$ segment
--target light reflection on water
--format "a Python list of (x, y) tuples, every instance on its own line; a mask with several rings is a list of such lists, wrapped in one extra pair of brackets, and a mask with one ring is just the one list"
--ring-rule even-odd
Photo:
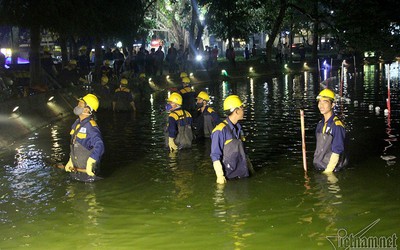
[[(367, 66), (355, 85), (351, 72), (346, 72), (342, 92), (344, 99), (337, 104), (337, 111), (345, 122), (349, 140), (349, 149), (352, 163), (346, 171), (328, 177), (312, 171), (311, 161), (315, 145), (314, 128), (319, 119), (315, 98), (320, 89), (315, 76), (306, 72), (298, 75), (283, 75), (271, 77), (227, 80), (220, 84), (195, 86), (197, 91), (207, 87), (213, 99), (213, 107), (222, 115), (222, 98), (233, 92), (247, 101), (245, 119), (242, 123), (247, 137), (246, 149), (258, 173), (249, 179), (229, 182), (223, 189), (215, 184), (215, 177), (209, 156), (209, 141), (196, 143), (191, 150), (170, 154), (165, 150), (163, 132), (166, 121), (162, 108), (167, 93), (155, 93), (150, 100), (137, 102), (138, 114), (98, 114), (97, 119), (107, 146), (102, 165), (106, 178), (100, 182), (87, 184), (71, 181), (63, 171), (49, 166), (46, 162), (47, 158), (66, 162), (68, 153), (69, 131), (74, 117), (39, 131), (20, 143), (13, 152), (4, 156), (0, 179), (0, 224), (4, 248), (40, 247), (59, 248), (69, 246), (86, 249), (107, 249), (117, 246), (121, 248), (154, 249), (186, 248), (191, 249), (264, 249), (266, 244), (272, 248), (297, 248), (310, 249), (320, 246), (331, 247), (325, 236), (334, 235), (341, 227), (355, 233), (379, 217), (382, 224), (371, 234), (390, 235), (396, 232), (400, 217), (398, 180), (400, 175), (398, 159), (399, 115), (399, 78), (392, 78), (392, 109), (390, 115), (384, 115), (386, 100), (386, 78), (379, 67)], [(299, 108), (305, 109), (307, 153), (309, 172), (304, 174), (302, 165)], [(340, 78), (334, 77), (327, 83), (340, 94)], [(381, 108), (379, 113), (369, 110), (370, 103)]]

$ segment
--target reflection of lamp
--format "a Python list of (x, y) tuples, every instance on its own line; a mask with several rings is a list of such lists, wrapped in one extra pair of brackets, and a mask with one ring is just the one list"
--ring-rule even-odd
[(19, 106), (15, 106), (11, 112), (11, 118), (16, 118), (20, 117), (21, 113), (19, 109)]
[(47, 102), (50, 102), (54, 100), (54, 96), (51, 96), (48, 100)]
[(12, 113), (16, 113), (16, 112), (19, 108), (19, 106), (18, 106), (14, 107), (14, 109), (12, 111)]

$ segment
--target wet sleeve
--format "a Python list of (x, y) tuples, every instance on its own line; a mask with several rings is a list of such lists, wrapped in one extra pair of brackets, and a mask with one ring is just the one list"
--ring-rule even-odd
[(100, 130), (99, 129), (98, 127), (91, 127), (91, 132), (90, 130), (91, 136), (91, 148), (93, 148), (93, 150), (90, 156), (92, 158), (96, 160), (97, 161), (99, 161), (104, 152), (104, 145)]
[(172, 117), (170, 115), (168, 118), (168, 136), (172, 138), (176, 138), (178, 131), (177, 121)]
[(128, 102), (133, 102), (133, 93), (131, 92), (130, 91), (127, 95)]
[(331, 149), (333, 153), (340, 154), (344, 152), (345, 131), (345, 128), (341, 126), (334, 126), (332, 133), (333, 136), (332, 147)]
[(193, 124), (193, 118), (191, 117), (187, 117), (187, 122), (191, 127)]
[(216, 112), (211, 112), (211, 114), (214, 124), (217, 125), (222, 122), (221, 121), (221, 120), (219, 116)]
[(223, 151), (224, 141), (223, 131), (221, 130), (216, 130), (218, 131), (214, 131), (211, 135), (211, 152), (210, 156), (213, 162), (217, 160), (222, 160)]

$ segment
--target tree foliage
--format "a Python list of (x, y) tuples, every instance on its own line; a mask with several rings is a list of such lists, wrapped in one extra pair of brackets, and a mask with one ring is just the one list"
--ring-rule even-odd
[(224, 40), (228, 39), (231, 46), (231, 38), (237, 38), (248, 39), (249, 34), (259, 32), (261, 29), (262, 23), (259, 15), (261, 11), (260, 9), (261, 1), (243, 0), (211, 0), (204, 3), (207, 10), (206, 21), (208, 28), (211, 33)]

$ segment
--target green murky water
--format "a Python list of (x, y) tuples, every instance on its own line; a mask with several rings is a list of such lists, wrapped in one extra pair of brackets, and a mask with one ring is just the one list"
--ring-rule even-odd
[[(66, 173), (47, 164), (45, 158), (67, 161), (69, 130), (75, 117), (50, 125), (16, 144), (15, 149), (4, 154), (0, 170), (0, 249), (239, 249), (334, 249), (346, 246), (346, 236), (356, 234), (370, 225), (369, 230), (362, 236), (388, 239), (394, 235), (399, 237), (400, 207), (399, 121), (400, 115), (398, 64), (391, 72), (391, 112), (386, 115), (387, 82), (385, 74), (376, 66), (364, 67), (364, 73), (356, 77), (348, 76), (343, 83), (343, 100), (337, 105), (348, 130), (349, 143), (348, 148), (351, 162), (350, 167), (330, 178), (313, 170), (311, 164), (315, 145), (314, 128), (320, 118), (314, 99), (321, 88), (312, 74), (290, 75), (249, 79), (232, 79), (207, 85), (195, 86), (196, 91), (207, 89), (214, 98), (212, 105), (221, 113), (222, 99), (230, 93), (238, 94), (247, 101), (246, 120), (242, 122), (247, 138), (245, 146), (257, 172), (249, 179), (230, 182), (223, 188), (217, 186), (209, 155), (210, 141), (199, 142), (190, 149), (171, 156), (165, 149), (162, 128), (165, 122), (164, 113), (160, 111), (167, 94), (163, 92), (154, 94), (151, 99), (136, 103), (140, 111), (135, 115), (115, 115), (101, 112), (96, 116), (107, 148), (102, 163), (105, 179), (95, 183), (81, 183), (70, 180)], [(300, 107), (305, 109), (308, 174), (303, 171), (299, 111)], [(340, 92), (338, 81), (328, 81), (330, 87), (335, 86), (336, 92)], [(374, 112), (379, 105), (380, 113)]]

